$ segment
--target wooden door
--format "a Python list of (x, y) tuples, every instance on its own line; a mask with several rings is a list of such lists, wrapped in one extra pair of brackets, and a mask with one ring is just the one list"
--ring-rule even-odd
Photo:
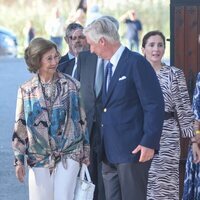
[[(187, 84), (191, 100), (192, 98), (194, 88), (196, 80), (197, 73), (200, 72), (200, 0), (171, 0), (170, 9), (170, 64), (183, 69), (184, 73), (186, 77)], [(183, 186), (185, 168), (185, 164), (187, 156), (188, 146), (188, 139), (181, 139), (181, 147), (180, 170), (180, 200), (182, 196)]]

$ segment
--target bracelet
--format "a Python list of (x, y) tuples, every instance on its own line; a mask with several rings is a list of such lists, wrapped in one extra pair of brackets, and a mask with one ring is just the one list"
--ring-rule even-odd
[(191, 141), (191, 144), (198, 143), (195, 141)]
[(195, 132), (196, 134), (200, 134), (200, 130), (196, 130)]

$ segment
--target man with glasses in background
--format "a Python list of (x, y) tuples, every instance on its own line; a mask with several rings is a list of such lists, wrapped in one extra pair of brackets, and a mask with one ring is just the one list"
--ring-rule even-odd
[(62, 72), (70, 75), (75, 78), (76, 78), (77, 59), (78, 54), (82, 51), (88, 50), (89, 49), (89, 45), (88, 45), (85, 37), (83, 34), (83, 28), (80, 24), (76, 23), (72, 23), (67, 26), (65, 36), (64, 38), (66, 42), (68, 45), (69, 50), (67, 54), (61, 57), (61, 59), (58, 66), (58, 70)]

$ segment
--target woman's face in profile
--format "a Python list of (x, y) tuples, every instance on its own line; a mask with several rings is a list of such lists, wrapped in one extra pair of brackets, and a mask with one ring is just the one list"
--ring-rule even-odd
[(54, 73), (56, 70), (59, 62), (60, 56), (56, 50), (57, 49), (53, 48), (52, 49), (48, 51), (44, 54), (43, 55), (41, 61), (41, 65), (39, 69), (39, 74), (54, 74)]
[(142, 51), (147, 60), (154, 63), (157, 62), (161, 62), (161, 60), (164, 54), (165, 50), (164, 42), (160, 35), (153, 35), (155, 36), (150, 36), (148, 39), (146, 44), (144, 48), (142, 48)]

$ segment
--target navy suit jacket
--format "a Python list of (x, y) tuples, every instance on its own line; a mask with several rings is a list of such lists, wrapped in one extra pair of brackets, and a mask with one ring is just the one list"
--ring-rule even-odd
[(102, 111), (102, 107), (100, 107), (101, 103), (101, 92), (97, 98), (95, 95), (95, 81), (98, 58), (96, 54), (90, 53), (90, 51), (84, 51), (79, 53), (78, 57), (77, 66), (77, 80), (79, 80), (81, 84), (81, 95), (83, 100), (87, 118), (87, 122), (89, 133), (91, 134), (93, 123), (94, 121), (98, 121), (99, 124), (100, 122), (100, 116)]
[(58, 68), (59, 71), (63, 73), (65, 73), (71, 76), (72, 74), (75, 63), (75, 58), (72, 59), (61, 63), (59, 63)]
[(61, 58), (59, 62), (59, 64), (70, 60), (69, 57), (68, 53), (63, 56), (61, 56)]
[(133, 155), (132, 152), (139, 144), (146, 147), (157, 150), (159, 149), (159, 143), (162, 131), (164, 116), (164, 100), (158, 79), (152, 67), (146, 59), (142, 56), (125, 48), (115, 70), (110, 83), (107, 94), (104, 88), (103, 95), (102, 131), (102, 149), (104, 152), (108, 161), (112, 163), (120, 163), (137, 162), (139, 159), (140, 153)]

